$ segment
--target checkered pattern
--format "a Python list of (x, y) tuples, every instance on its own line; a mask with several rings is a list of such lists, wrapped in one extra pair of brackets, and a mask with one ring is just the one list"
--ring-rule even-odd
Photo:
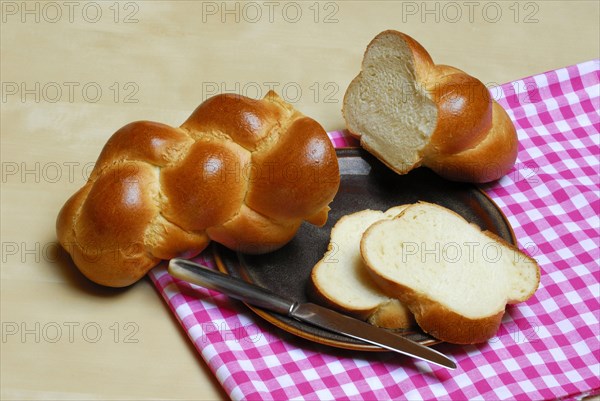
[[(595, 60), (506, 84), (491, 90), (494, 97), (508, 112), (517, 127), (520, 142), (519, 155), (514, 169), (501, 180), (483, 187), (509, 218), (521, 248), (536, 258), (542, 269), (541, 284), (534, 297), (525, 303), (509, 307), (498, 335), (485, 344), (470, 346), (443, 344), (436, 347), (457, 361), (458, 369), (451, 371), (390, 353), (351, 352), (312, 343), (289, 334), (261, 320), (240, 303), (219, 294), (172, 279), (162, 265), (151, 271), (150, 276), (184, 327), (197, 349), (232, 399), (262, 400), (317, 399), (410, 399), (575, 399), (600, 392), (600, 339), (599, 198), (600, 108), (599, 61)], [(329, 134), (337, 147), (357, 144), (340, 131)], [(205, 254), (198, 259), (203, 263), (213, 266), (211, 255)]]

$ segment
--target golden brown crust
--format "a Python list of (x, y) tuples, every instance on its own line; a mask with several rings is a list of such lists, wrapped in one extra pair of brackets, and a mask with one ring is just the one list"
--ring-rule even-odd
[[(436, 65), (427, 51), (416, 41), (408, 35), (392, 30), (387, 30), (377, 35), (368, 45), (365, 56), (382, 36), (393, 35), (402, 39), (412, 53), (411, 65), (415, 75), (416, 86), (425, 89), (438, 109), (437, 125), (430, 137), (428, 144), (419, 151), (419, 160), (409, 163), (401, 169), (392, 165), (381, 152), (377, 152), (361, 141), (361, 145), (395, 171), (402, 174), (422, 165), (430, 167), (440, 175), (451, 180), (482, 183), (497, 180), (510, 171), (515, 162), (518, 144), (515, 128), (507, 113), (492, 99), (486, 86), (479, 80), (454, 67), (443, 65)], [(353, 137), (361, 138), (361, 133), (352, 131), (344, 106), (343, 112), (348, 130)], [(360, 73), (351, 83), (349, 88), (356, 85), (361, 76)], [(350, 91), (346, 90), (344, 105)]]
[(187, 155), (178, 163), (161, 169), (161, 183), (162, 193), (165, 198), (162, 203), (162, 213), (170, 221), (189, 231), (198, 231), (228, 221), (237, 213), (246, 195), (248, 183), (242, 175), (250, 161), (250, 153), (233, 142), (198, 141), (189, 148)]
[(108, 140), (99, 156), (92, 174), (92, 178), (101, 173), (106, 166), (120, 160), (132, 160), (143, 161), (158, 166), (165, 166), (179, 153), (185, 150), (193, 141), (183, 132), (167, 125), (148, 121), (138, 121), (126, 125), (113, 134)]
[[(337, 187), (339, 182), (339, 173), (336, 154), (327, 136), (316, 136), (312, 133), (319, 128), (318, 123), (306, 117), (301, 117), (288, 127), (288, 131), (282, 134), (277, 145), (264, 150), (255, 152), (252, 157), (253, 168), (250, 175), (250, 186), (246, 199), (248, 206), (262, 214), (281, 220), (287, 220), (297, 215), (312, 216), (330, 202), (331, 192), (326, 189), (333, 186)], [(281, 206), (285, 201), (285, 207)]]
[(325, 225), (328, 219), (328, 215), (330, 210), (330, 206), (326, 206), (313, 215), (307, 218), (306, 221), (316, 226), (321, 227)]
[[(77, 267), (91, 280), (107, 286), (125, 286), (136, 282), (163, 258), (195, 256), (213, 239), (240, 251), (266, 252), (282, 246), (292, 238), (303, 220), (324, 224), (327, 218), (328, 205), (336, 194), (339, 184), (339, 171), (334, 148), (322, 127), (313, 120), (296, 111), (273, 92), (269, 92), (263, 100), (255, 100), (236, 95), (219, 95), (208, 100), (198, 107), (180, 128), (144, 121), (128, 124), (116, 132), (107, 142), (86, 185), (67, 201), (58, 216), (56, 228), (59, 241), (72, 256)], [(270, 176), (257, 176), (257, 170), (268, 167), (276, 172)]]
[(436, 128), (431, 137), (426, 153), (431, 158), (435, 158), (438, 154), (449, 155), (471, 148), (485, 138), (492, 127), (492, 104), (489, 92), (485, 85), (475, 78), (460, 71), (443, 66), (437, 66), (429, 79), (428, 90), (438, 108), (438, 122)]
[(57, 231), (61, 245), (72, 255), (73, 260), (85, 276), (100, 284), (114, 286), (125, 286), (137, 281), (149, 268), (157, 263), (158, 259), (149, 254), (143, 241), (146, 228), (156, 212), (156, 206), (149, 200), (154, 197), (156, 178), (152, 167), (144, 163), (136, 162), (122, 162), (113, 164), (105, 169), (105, 173), (97, 178), (93, 184), (88, 184), (66, 203), (58, 218)]
[(190, 258), (197, 255), (208, 246), (210, 239), (206, 233), (202, 232), (194, 232), (186, 231), (169, 221), (159, 214), (155, 218), (149, 225), (146, 230), (144, 243), (152, 250), (152, 255), (160, 259), (169, 259), (177, 257), (184, 258)]
[(504, 109), (497, 103), (493, 101), (493, 125), (484, 138), (472, 148), (452, 154), (434, 153), (428, 155), (424, 160), (424, 164), (442, 176), (452, 180), (482, 183), (499, 179), (511, 170), (516, 160), (518, 151), (518, 142), (515, 129)]
[(78, 242), (86, 247), (92, 247), (89, 252), (100, 252), (106, 249), (127, 249), (133, 244), (141, 243), (147, 226), (157, 212), (157, 205), (151, 200), (156, 196), (158, 180), (153, 167), (144, 163), (127, 161), (120, 163), (116, 163), (107, 169), (104, 174), (97, 178), (81, 206), (77, 220), (74, 225), (75, 235)]
[(194, 139), (199, 139), (207, 133), (216, 132), (225, 133), (236, 143), (250, 150), (254, 150), (262, 140), (269, 136), (274, 126), (281, 123), (292, 111), (291, 107), (282, 102), (274, 92), (269, 92), (263, 100), (257, 100), (234, 94), (223, 94), (208, 99), (199, 106), (181, 126), (188, 130)]
[(291, 240), (299, 228), (301, 221), (297, 219), (289, 221), (276, 221), (258, 213), (244, 204), (236, 216), (222, 225), (209, 227), (207, 231), (208, 236), (213, 240), (222, 244), (231, 249), (234, 249), (244, 253), (255, 254), (259, 254), (272, 251), (280, 247)]
[(367, 319), (368, 322), (373, 325), (384, 328), (393, 329), (408, 329), (415, 328), (416, 324), (416, 321), (414, 316), (407, 307), (400, 303), (398, 299), (394, 298), (385, 303), (381, 304)]

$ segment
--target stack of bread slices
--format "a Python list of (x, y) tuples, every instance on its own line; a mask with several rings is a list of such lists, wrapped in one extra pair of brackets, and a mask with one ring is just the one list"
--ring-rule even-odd
[(393, 329), (410, 329), (415, 322), (425, 332), (440, 340), (452, 343), (465, 344), (485, 342), (494, 336), (497, 332), (507, 305), (525, 301), (533, 295), (539, 285), (540, 271), (536, 261), (509, 243), (469, 222), (456, 213), (441, 206), (424, 202), (419, 202), (411, 205), (393, 208), (385, 212), (369, 210), (360, 211), (340, 218), (332, 230), (330, 244), (325, 256), (312, 268), (311, 281), (320, 299), (329, 306), (382, 327)]

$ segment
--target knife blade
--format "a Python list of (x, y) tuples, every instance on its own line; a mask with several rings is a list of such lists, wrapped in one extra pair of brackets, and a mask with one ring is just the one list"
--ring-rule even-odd
[(170, 260), (168, 270), (171, 275), (182, 280), (214, 290), (221, 292), (231, 297), (255, 306), (308, 323), (326, 330), (331, 331), (411, 357), (432, 363), (450, 369), (456, 369), (456, 363), (442, 353), (401, 336), (371, 325), (365, 322), (312, 303), (302, 303), (290, 300), (273, 293), (269, 290), (187, 260), (175, 258)]

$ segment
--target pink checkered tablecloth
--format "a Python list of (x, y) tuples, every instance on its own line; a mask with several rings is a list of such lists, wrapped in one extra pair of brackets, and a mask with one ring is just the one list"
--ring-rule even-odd
[[(482, 187), (505, 213), (513, 227), (520, 246), (537, 260), (542, 270), (540, 288), (529, 301), (509, 308), (497, 336), (485, 344), (470, 346), (441, 344), (436, 347), (458, 362), (458, 370), (452, 371), (390, 353), (357, 352), (332, 348), (295, 337), (265, 322), (240, 303), (215, 292), (170, 278), (163, 263), (150, 272), (151, 279), (185, 329), (196, 348), (231, 398), (235, 400), (344, 399), (384, 400), (389, 399), (575, 399), (600, 392), (600, 269), (599, 264), (600, 196), (600, 108), (599, 59), (519, 80), (491, 89), (492, 96), (505, 108), (516, 125), (520, 143), (518, 159), (514, 169), (500, 181)], [(341, 132), (329, 134), (336, 147), (356, 144)], [(214, 266), (211, 256), (207, 251), (198, 258), (200, 262)]]

